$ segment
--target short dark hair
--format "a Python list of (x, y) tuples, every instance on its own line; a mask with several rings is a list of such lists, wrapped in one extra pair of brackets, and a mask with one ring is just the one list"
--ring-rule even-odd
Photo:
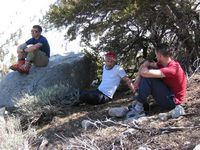
[(156, 51), (160, 53), (164, 56), (167, 57), (171, 57), (172, 56), (172, 52), (173, 52), (171, 48), (169, 48), (168, 44), (163, 43), (165, 44), (160, 44), (156, 46)]
[(38, 28), (36, 29), (40, 32), (42, 32), (42, 27), (39, 25), (34, 25), (33, 28)]

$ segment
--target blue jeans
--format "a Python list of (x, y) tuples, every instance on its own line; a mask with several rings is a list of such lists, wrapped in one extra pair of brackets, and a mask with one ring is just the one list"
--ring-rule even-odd
[(136, 98), (139, 102), (143, 103), (143, 104), (147, 102), (147, 97), (150, 95), (152, 95), (155, 100), (159, 106), (160, 106), (167, 109), (171, 109), (175, 108), (176, 105), (174, 99), (174, 95), (172, 91), (166, 86), (162, 80), (163, 79), (153, 78), (146, 78), (142, 77), (139, 85), (138, 96)]

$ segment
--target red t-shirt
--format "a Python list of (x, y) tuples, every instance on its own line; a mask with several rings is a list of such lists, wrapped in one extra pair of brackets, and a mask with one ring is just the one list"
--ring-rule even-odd
[(175, 95), (175, 102), (176, 104), (180, 104), (184, 102), (186, 94), (186, 77), (184, 72), (180, 65), (177, 61), (172, 60), (169, 64), (165, 67), (158, 63), (158, 66), (161, 71), (165, 76), (163, 79), (164, 83), (170, 88)]

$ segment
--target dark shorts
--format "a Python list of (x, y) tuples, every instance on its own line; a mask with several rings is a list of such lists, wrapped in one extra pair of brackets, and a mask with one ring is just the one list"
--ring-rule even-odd
[(112, 100), (112, 99), (107, 96), (97, 89), (94, 90), (80, 91), (80, 96), (79, 98), (80, 102), (85, 103), (91, 104), (94, 105), (103, 104), (108, 102)]

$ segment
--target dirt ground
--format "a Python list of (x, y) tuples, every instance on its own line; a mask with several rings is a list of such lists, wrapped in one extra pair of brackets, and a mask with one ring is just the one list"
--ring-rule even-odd
[[(51, 119), (40, 124), (37, 130), (39, 136), (44, 137), (48, 141), (46, 145), (45, 149), (111, 149), (119, 150), (117, 149), (134, 150), (143, 147), (160, 150), (188, 150), (193, 149), (196, 145), (200, 144), (200, 74), (198, 74), (189, 79), (187, 90), (187, 101), (183, 106), (185, 109), (186, 115), (180, 117), (176, 119), (169, 119), (165, 121), (162, 121), (158, 119), (149, 119), (148, 121), (132, 126), (124, 126), (121, 124), (125, 118), (110, 118), (108, 115), (108, 111), (110, 107), (126, 106), (132, 103), (131, 95), (126, 92), (118, 92), (112, 102), (105, 104), (96, 106), (84, 105), (78, 107), (64, 106), (56, 115), (51, 117)], [(82, 128), (81, 123), (83, 119), (88, 119), (97, 125), (91, 127), (86, 130)], [(150, 118), (163, 111), (160, 108), (153, 107), (148, 114)], [(35, 144), (35, 148), (41, 143), (41, 139)], [(114, 122), (108, 121), (109, 119)]]

